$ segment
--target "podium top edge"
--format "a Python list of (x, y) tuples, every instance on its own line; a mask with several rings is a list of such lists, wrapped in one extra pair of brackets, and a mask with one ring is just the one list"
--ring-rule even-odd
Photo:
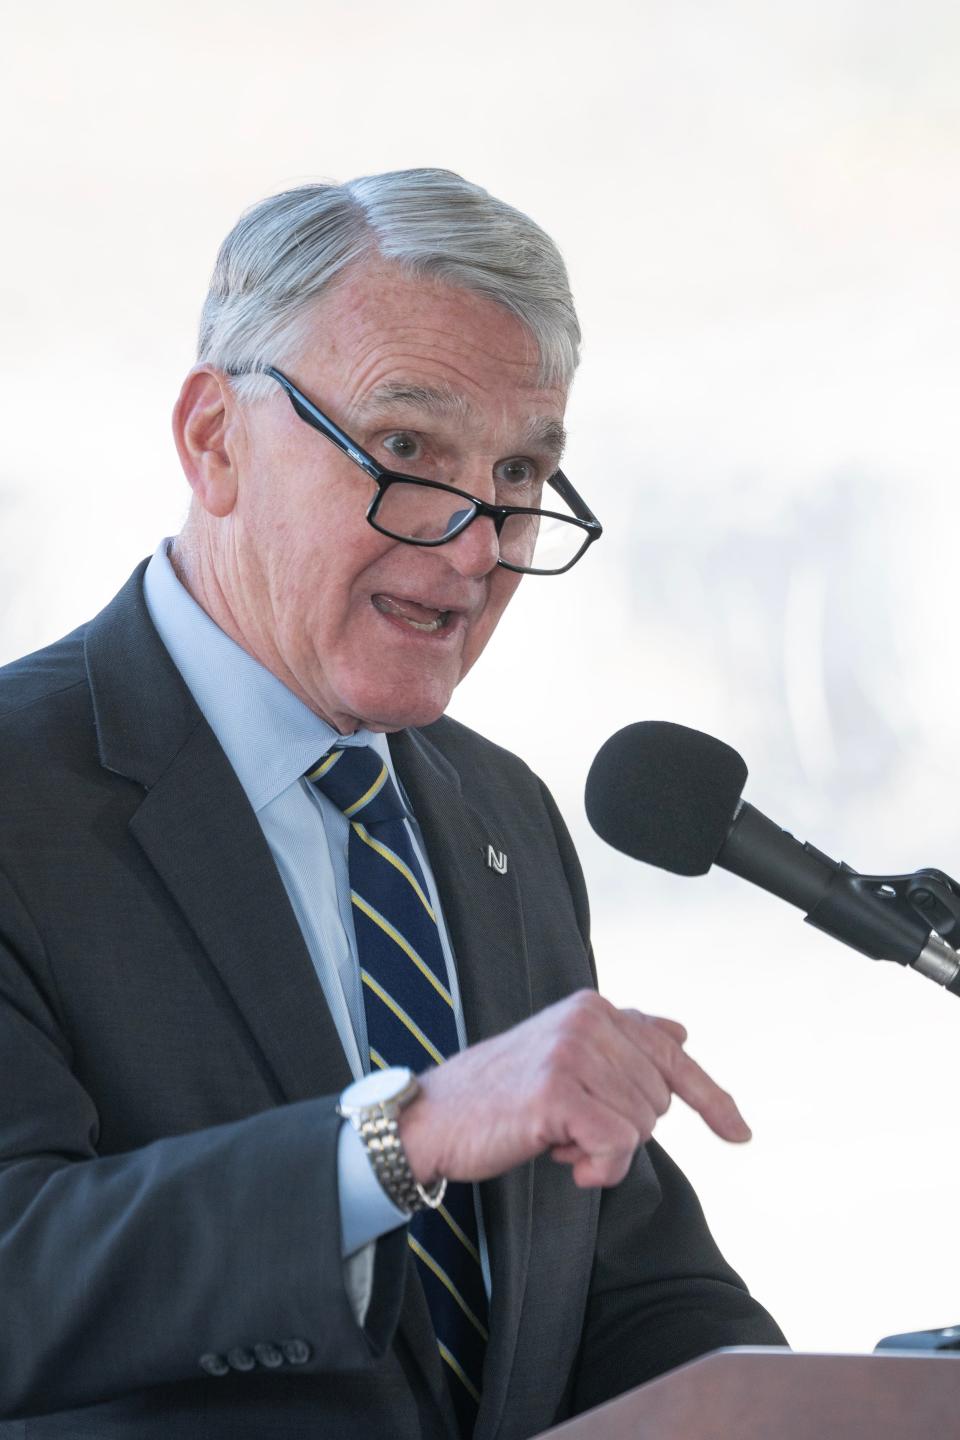
[(913, 1347), (895, 1348), (870, 1351), (830, 1350), (819, 1351), (801, 1350), (783, 1346), (732, 1346), (722, 1347), (689, 1361), (677, 1369), (686, 1369), (694, 1365), (701, 1365), (718, 1356), (787, 1356), (808, 1360), (851, 1360), (922, 1359), (955, 1360), (960, 1358), (960, 1351), (921, 1349)]

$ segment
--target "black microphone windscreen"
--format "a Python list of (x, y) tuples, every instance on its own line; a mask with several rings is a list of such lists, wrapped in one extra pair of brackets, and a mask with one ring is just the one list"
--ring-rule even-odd
[(748, 772), (741, 755), (714, 737), (671, 722), (643, 721), (625, 727), (606, 741), (593, 761), (586, 784), (586, 812), (592, 827), (609, 845), (635, 858), (679, 874), (691, 876), (708, 872), (728, 834)]

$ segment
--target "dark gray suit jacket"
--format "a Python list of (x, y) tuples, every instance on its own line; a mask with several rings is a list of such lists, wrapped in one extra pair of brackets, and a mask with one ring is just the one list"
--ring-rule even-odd
[[(358, 1327), (344, 1289), (336, 1176), (336, 1097), (351, 1075), (269, 848), (237, 779), (149, 621), (138, 571), (103, 614), (59, 643), (0, 671), (0, 1417), (0, 1436), (283, 1440), (370, 1435), (400, 1440), (452, 1435), (452, 1417), (426, 1307), (401, 1230), (378, 1242), (374, 1295), (365, 1327)], [(491, 1330), (477, 1440), (519, 1440), (699, 1353), (727, 1343), (781, 1343), (780, 1332), (717, 1253), (690, 1187), (660, 1149), (651, 1143), (621, 1186), (603, 1193), (577, 1191), (566, 1168), (541, 1159), (481, 1187), (492, 1269)], [(423, 830), (457, 956), (469, 1040), (499, 1032), (593, 979), (585, 888), (569, 839), (548, 793), (521, 761), (449, 720), (392, 737), (397, 768)], [(199, 1362), (205, 1355), (232, 1359), (228, 1374), (210, 1375)], [(505, 876), (486, 864), (489, 844), (510, 858)]]

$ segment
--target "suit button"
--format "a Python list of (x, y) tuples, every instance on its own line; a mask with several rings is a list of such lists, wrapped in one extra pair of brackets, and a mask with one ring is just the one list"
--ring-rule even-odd
[(244, 1372), (252, 1370), (256, 1363), (253, 1353), (248, 1349), (241, 1347), (236, 1347), (227, 1352), (227, 1362), (234, 1371)]
[(282, 1342), (280, 1347), (288, 1362), (292, 1365), (300, 1365), (306, 1363), (311, 1357), (312, 1351), (308, 1343), (301, 1339), (296, 1338)]
[(200, 1357), (199, 1362), (200, 1367), (209, 1375), (218, 1377), (229, 1373), (230, 1367), (222, 1355), (214, 1352), (208, 1352)]
[(275, 1344), (261, 1343), (253, 1347), (255, 1358), (263, 1366), (271, 1369), (281, 1367), (284, 1362), (284, 1357), (281, 1351)]

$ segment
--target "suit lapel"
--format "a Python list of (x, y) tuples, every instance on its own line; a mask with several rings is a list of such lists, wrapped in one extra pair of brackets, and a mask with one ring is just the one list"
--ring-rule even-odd
[(234, 774), (205, 722), (196, 730), (163, 777), (150, 789), (129, 827), (187, 919), (278, 1080), (284, 1099), (291, 1101), (339, 1092), (353, 1077), (301, 933), (263, 833)]
[[(457, 773), (432, 743), (415, 730), (391, 736), (391, 752), (425, 838), (455, 956), (469, 1045), (499, 1033), (530, 1016), (532, 1005), (520, 896), (514, 872), (499, 873), (488, 861), (488, 846), (509, 857), (510, 837), (501, 833), (497, 816), (482, 814), (465, 802)], [(488, 1440), (498, 1429), (515, 1352), (531, 1242), (532, 1163), (481, 1185), (482, 1205), (491, 1270), (492, 1294), (490, 1339), (485, 1363), (482, 1399), (475, 1440)]]
[(87, 629), (86, 652), (102, 764), (144, 786), (147, 793), (129, 823), (131, 831), (192, 928), (272, 1072), (281, 1099), (293, 1101), (338, 1091), (351, 1080), (349, 1067), (298, 926), (260, 826), (233, 771), (151, 624), (142, 596), (141, 569), (117, 598)]

